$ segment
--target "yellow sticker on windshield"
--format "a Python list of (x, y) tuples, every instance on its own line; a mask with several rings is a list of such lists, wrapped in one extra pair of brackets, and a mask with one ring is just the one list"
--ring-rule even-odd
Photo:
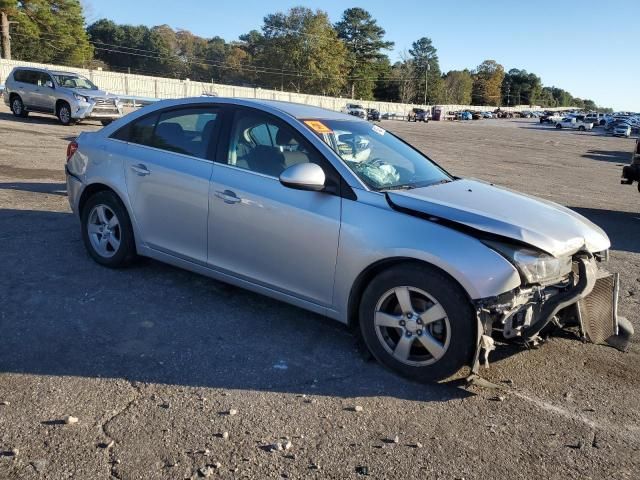
[(325, 125), (321, 122), (316, 120), (305, 120), (304, 123), (314, 131), (317, 133), (322, 134), (327, 134), (332, 133), (332, 130)]

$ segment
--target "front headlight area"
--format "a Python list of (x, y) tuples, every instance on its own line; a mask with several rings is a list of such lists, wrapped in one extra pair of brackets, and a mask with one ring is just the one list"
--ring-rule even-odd
[(524, 283), (528, 285), (538, 284), (541, 285), (551, 285), (559, 282), (566, 278), (568, 274), (572, 271), (572, 257), (568, 256), (557, 258), (540, 251), (516, 245), (494, 241), (483, 241), (487, 246), (499, 253), (513, 264), (519, 272)]
[(80, 102), (88, 103), (89, 101), (89, 97), (74, 93), (74, 98)]

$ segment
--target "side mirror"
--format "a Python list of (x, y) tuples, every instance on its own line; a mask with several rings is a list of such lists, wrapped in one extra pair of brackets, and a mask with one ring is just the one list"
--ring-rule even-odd
[(299, 163), (289, 167), (282, 172), (279, 178), (281, 184), (287, 187), (300, 190), (315, 191), (322, 191), (325, 187), (325, 182), (326, 178), (323, 170), (319, 165), (312, 163)]
[(45, 86), (52, 89), (54, 88), (53, 82), (49, 80), (45, 82)]

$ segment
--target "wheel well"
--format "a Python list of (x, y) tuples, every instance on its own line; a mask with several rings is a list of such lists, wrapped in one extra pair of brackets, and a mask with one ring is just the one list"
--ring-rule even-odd
[(468, 294), (464, 288), (450, 274), (438, 267), (430, 263), (417, 259), (405, 257), (395, 257), (381, 260), (367, 267), (356, 279), (351, 289), (348, 304), (348, 323), (349, 327), (354, 328), (358, 326), (358, 312), (360, 300), (364, 291), (370, 282), (379, 274), (387, 269), (401, 265), (422, 265), (437, 270), (457, 284), (466, 297), (469, 298)]
[(19, 97), (20, 96), (16, 93), (14, 92), (10, 94), (9, 97), (10, 103), (15, 97)]
[(67, 104), (65, 105), (70, 106), (68, 102), (64, 100), (60, 99), (56, 101), (55, 109), (56, 113), (57, 113), (59, 109), (62, 104)]
[(114, 193), (119, 199), (119, 195), (111, 188), (106, 185), (98, 183), (94, 183), (86, 187), (81, 195), (78, 205), (78, 211), (81, 216), (85, 205), (89, 198), (91, 198), (95, 194), (102, 191), (110, 191)]

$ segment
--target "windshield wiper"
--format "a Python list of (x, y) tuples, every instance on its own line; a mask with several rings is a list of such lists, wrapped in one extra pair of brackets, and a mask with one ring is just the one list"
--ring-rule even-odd
[(408, 184), (403, 184), (405, 185), (388, 186), (390, 187), (381, 188), (380, 191), (399, 190), (408, 190), (412, 189), (417, 188), (416, 186)]

